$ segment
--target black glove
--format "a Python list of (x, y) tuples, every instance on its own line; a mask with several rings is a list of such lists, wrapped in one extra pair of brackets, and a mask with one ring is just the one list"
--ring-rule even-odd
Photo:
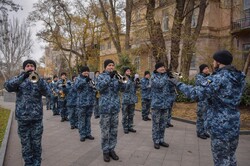
[(66, 88), (66, 85), (64, 84), (61, 86), (64, 88)]
[(24, 73), (24, 79), (28, 78), (33, 71), (31, 70), (27, 71)]
[(86, 82), (88, 82), (92, 79), (90, 77), (86, 77)]
[(112, 71), (111, 73), (110, 71), (110, 77), (113, 78), (117, 72), (116, 71)]
[(172, 84), (176, 86), (178, 82), (179, 84), (179, 81), (175, 78), (171, 78), (169, 79), (168, 79)]

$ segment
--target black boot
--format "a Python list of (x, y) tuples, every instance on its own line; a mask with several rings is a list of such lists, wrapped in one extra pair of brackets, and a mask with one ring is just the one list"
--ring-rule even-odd
[(169, 147), (169, 144), (165, 142), (160, 142), (159, 145), (165, 147)]
[(114, 160), (119, 160), (119, 158), (116, 154), (114, 150), (113, 150), (109, 152), (109, 156)]
[(210, 138), (210, 135), (208, 133), (204, 133), (204, 135), (208, 138)]
[(160, 149), (160, 145), (156, 143), (154, 143), (154, 148), (156, 149)]
[(105, 162), (110, 162), (110, 158), (109, 153), (103, 153), (103, 158)]
[(207, 137), (203, 134), (199, 134), (201, 135), (196, 135), (200, 138), (203, 139), (207, 139)]
[(130, 132), (136, 133), (135, 132), (137, 131), (135, 129), (131, 128), (127, 130)]
[(94, 140), (94, 137), (91, 135), (87, 136), (86, 138), (90, 140)]

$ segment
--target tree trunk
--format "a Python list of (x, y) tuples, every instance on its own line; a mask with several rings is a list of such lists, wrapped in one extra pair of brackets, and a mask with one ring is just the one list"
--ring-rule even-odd
[(183, 13), (185, 4), (185, 0), (176, 0), (176, 7), (173, 24), (171, 34), (171, 57), (170, 66), (171, 70), (176, 71), (177, 71), (178, 65), (178, 61), (180, 49), (181, 33), (183, 17)]
[(117, 52), (118, 56), (121, 54), (122, 50), (120, 42), (119, 34), (120, 35), (119, 29), (117, 24), (116, 15), (115, 7), (113, 5), (113, 1), (111, 0), (109, 0), (110, 3), (109, 4), (111, 8), (112, 22), (112, 23), (114, 26), (114, 33), (113, 31), (108, 19), (109, 19), (106, 14), (106, 10), (103, 3), (103, 0), (99, 0), (100, 6), (101, 6), (101, 10), (103, 15), (104, 21), (108, 29), (111, 40), (112, 40)]
[(168, 63), (166, 51), (165, 40), (163, 36), (163, 31), (162, 33), (161, 25), (159, 22), (155, 22), (154, 16), (155, 4), (155, 0), (149, 0), (147, 4), (146, 21), (147, 19), (147, 27), (150, 38), (150, 41), (152, 45), (152, 51), (153, 57), (154, 57), (156, 62), (163, 62), (165, 65), (167, 69), (168, 67)]
[(191, 27), (193, 12), (194, 7), (195, 3), (194, 0), (190, 0), (187, 6), (187, 11), (190, 11), (185, 18), (184, 32), (183, 35), (183, 43), (181, 59), (181, 72), (184, 77), (184, 78), (188, 78), (189, 74), (190, 65), (193, 53), (193, 51), (191, 47), (192, 40), (191, 37)]
[(243, 72), (247, 75), (249, 66), (250, 64), (250, 50), (249, 52), (244, 66)]
[(130, 48), (130, 37), (131, 21), (131, 16), (133, 5), (133, 1), (129, 0), (126, 0), (126, 27), (125, 42), (125, 50), (129, 50)]
[(188, 78), (189, 77), (189, 73), (193, 52), (195, 52), (195, 47), (198, 37), (199, 37), (203, 22), (207, 5), (206, 0), (201, 0), (199, 6), (199, 13), (196, 26), (193, 33), (191, 31), (191, 25), (193, 12), (195, 8), (194, 5), (195, 5), (194, 0), (191, 0), (190, 2), (189, 0), (188, 11), (190, 11), (186, 17), (184, 33), (188, 35), (183, 39), (187, 39), (183, 41), (183, 47), (181, 61), (181, 71), (184, 77)]

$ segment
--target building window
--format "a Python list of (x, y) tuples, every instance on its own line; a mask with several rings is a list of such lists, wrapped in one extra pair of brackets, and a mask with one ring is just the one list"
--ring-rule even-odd
[(244, 0), (244, 10), (250, 9), (250, 0)]
[(197, 15), (195, 14), (192, 15), (191, 27), (194, 28), (197, 26)]
[(243, 44), (243, 57), (244, 59), (242, 60), (246, 61), (248, 55), (250, 50), (250, 43), (246, 44)]
[(136, 67), (137, 72), (139, 69), (140, 71), (140, 57), (138, 55), (134, 60), (134, 64)]
[(111, 41), (109, 41), (107, 45), (107, 49), (111, 49)]
[(101, 44), (100, 46), (100, 50), (105, 50), (105, 45)]
[(168, 14), (166, 9), (165, 8), (162, 12), (162, 31), (165, 32), (169, 30), (169, 19)]
[(196, 69), (196, 57), (195, 53), (193, 53), (190, 65), (190, 69)]

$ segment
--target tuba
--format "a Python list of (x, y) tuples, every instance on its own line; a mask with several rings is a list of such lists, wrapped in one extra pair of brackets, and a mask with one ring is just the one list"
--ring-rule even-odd
[(65, 94), (61, 89), (59, 92), (59, 97), (61, 98), (65, 98)]
[(34, 71), (33, 70), (29, 76), (29, 78), (30, 82), (35, 83), (37, 83), (39, 80), (39, 75)]

